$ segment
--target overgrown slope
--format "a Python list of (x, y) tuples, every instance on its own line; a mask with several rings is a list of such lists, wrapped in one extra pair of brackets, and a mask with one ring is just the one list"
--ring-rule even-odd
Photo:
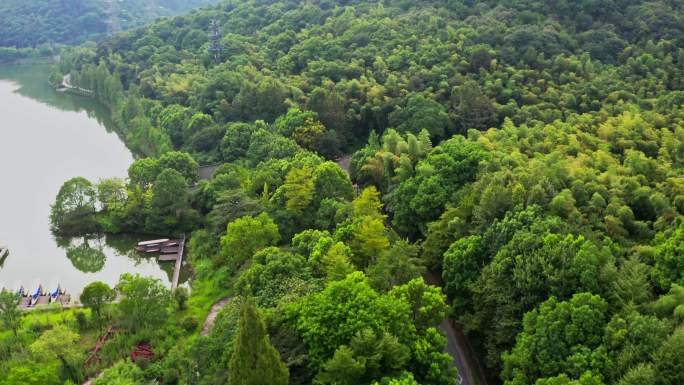
[[(191, 252), (200, 283), (211, 282), (254, 297), (267, 313), (274, 344), (291, 370), (293, 383), (334, 383), (335, 376), (349, 375), (346, 384), (366, 384), (401, 376), (391, 368), (366, 366), (369, 351), (379, 357), (398, 346), (362, 349), (382, 337), (362, 331), (366, 326), (398, 338), (401, 329), (380, 314), (363, 313), (403, 291), (417, 290), (410, 281), (426, 267), (443, 275), (453, 315), (470, 336), (493, 380), (509, 385), (682, 384), (684, 307), (682, 261), (684, 197), (684, 12), (681, 1), (396, 1), (234, 1), (117, 35), (92, 49), (76, 49), (65, 56), (58, 70), (96, 93), (112, 110), (131, 148), (150, 157), (133, 164), (121, 205), (104, 216), (101, 226), (111, 232), (135, 229), (194, 230)], [(161, 184), (185, 192), (183, 172), (159, 171), (193, 163), (172, 150), (186, 151), (201, 163), (228, 163), (180, 207), (166, 208)], [(421, 384), (444, 384), (454, 380), (438, 365), (427, 371), (421, 350), (412, 350), (410, 371)], [(199, 369), (213, 380), (226, 375), (225, 350), (213, 345), (208, 365)], [(354, 200), (350, 182), (336, 164), (322, 161), (352, 151), (351, 177), (364, 191)], [(215, 62), (207, 38), (212, 19), (221, 24), (223, 53)], [(428, 329), (420, 330), (418, 339), (399, 338), (403, 347), (420, 342), (435, 350), (441, 343)], [(203, 356), (199, 343), (179, 354), (195, 363)], [(364, 326), (353, 327), (344, 321), (351, 316)], [(414, 313), (412, 327), (420, 328)]]
[(187, 1), (167, 0), (61, 0), (54, 1), (46, 0), (25, 1), (16, 0), (1, 0), (0, 5), (0, 47), (13, 47), (18, 48), (35, 47), (42, 44), (75, 44), (90, 39), (102, 38), (107, 32), (109, 23), (114, 24), (116, 28), (128, 28), (148, 22), (158, 17), (178, 14), (200, 6), (215, 3), (208, 0), (191, 0)]

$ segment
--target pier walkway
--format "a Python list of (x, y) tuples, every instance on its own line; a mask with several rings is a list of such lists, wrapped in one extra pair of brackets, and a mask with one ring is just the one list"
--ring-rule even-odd
[(159, 254), (158, 260), (164, 262), (175, 262), (171, 286), (172, 291), (175, 291), (178, 285), (180, 277), (180, 272), (183, 263), (184, 249), (186, 240), (186, 236), (184, 233), (180, 239), (172, 239), (166, 238), (154, 240), (139, 242), (136, 248), (139, 252)]
[(173, 274), (171, 289), (174, 292), (178, 285), (183, 259), (184, 249), (186, 238), (185, 234), (183, 234), (180, 242)]

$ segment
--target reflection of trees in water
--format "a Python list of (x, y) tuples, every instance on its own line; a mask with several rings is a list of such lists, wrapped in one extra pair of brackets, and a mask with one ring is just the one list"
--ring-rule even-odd
[(135, 248), (137, 241), (132, 236), (126, 235), (105, 235), (105, 244), (115, 252), (119, 256), (123, 256), (133, 261), (137, 265), (146, 260), (150, 257), (136, 251)]
[[(135, 247), (140, 237), (128, 235), (113, 235), (110, 234), (102, 236), (88, 236), (72, 238), (56, 237), (55, 240), (59, 247), (66, 250), (66, 255), (76, 269), (82, 272), (93, 273), (101, 271), (104, 267), (106, 262), (107, 256), (104, 251), (107, 249), (108, 253), (127, 258), (133, 262), (135, 266), (151, 260), (155, 261), (166, 274), (170, 283), (172, 279), (174, 267), (174, 262), (156, 262), (157, 254), (147, 254), (136, 251)], [(183, 283), (188, 281), (191, 275), (191, 270), (187, 264), (182, 268), (179, 282)]]
[[(141, 263), (150, 261), (151, 259), (156, 261), (158, 254), (150, 254), (137, 251), (135, 247), (140, 240), (145, 240), (141, 236), (125, 235), (107, 235), (105, 239), (106, 245), (114, 251), (118, 255), (127, 257), (137, 265)], [(172, 280), (174, 267), (174, 262), (157, 262), (162, 271), (166, 273), (169, 282)], [(184, 268), (181, 272), (181, 276), (179, 282), (183, 283), (183, 282), (187, 281), (190, 274), (186, 270), (188, 268)]]
[(7, 79), (16, 83), (20, 86), (15, 92), (23, 96), (25, 96), (63, 111), (74, 111), (78, 112), (85, 111), (89, 117), (94, 119), (109, 132), (113, 132), (120, 133), (116, 128), (116, 124), (112, 121), (109, 109), (93, 98), (84, 97), (55, 91), (49, 84), (47, 80), (52, 70), (50, 64), (40, 64), (36, 65), (5, 65), (0, 68), (0, 79)]
[[(139, 241), (147, 239), (145, 237), (132, 235), (106, 235), (105, 240), (106, 245), (118, 255), (127, 257), (137, 265), (141, 263), (149, 261), (151, 259), (156, 261), (158, 254), (149, 254), (137, 251), (135, 247)], [(172, 280), (175, 262), (157, 262), (162, 270), (166, 273), (169, 282)], [(180, 276), (179, 283), (184, 283), (188, 281), (191, 275), (191, 268), (187, 264), (182, 267)]]
[(66, 250), (66, 256), (71, 262), (73, 266), (81, 272), (94, 273), (102, 270), (105, 265), (106, 260), (106, 256), (102, 248), (101, 244), (98, 239), (92, 240), (84, 237), (80, 243), (71, 241)]
[(59, 248), (66, 249), (66, 256), (71, 261), (73, 266), (82, 272), (94, 273), (103, 270), (107, 257), (104, 251), (107, 246), (115, 255), (125, 257), (133, 261), (136, 266), (140, 264), (146, 257), (136, 252), (134, 248), (135, 242), (131, 237), (110, 235), (102, 236), (90, 236), (76, 237), (71, 238), (67, 237), (56, 237), (55, 240)]

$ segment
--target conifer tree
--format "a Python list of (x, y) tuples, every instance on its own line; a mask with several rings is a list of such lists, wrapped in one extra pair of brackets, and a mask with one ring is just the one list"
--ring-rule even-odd
[(242, 306), (239, 328), (234, 351), (230, 363), (229, 385), (259, 385), (263, 384), (278, 385), (288, 385), (289, 373), (281, 359), (278, 351), (272, 346), (266, 333), (265, 325), (259, 314), (257, 309), (251, 300), (245, 300)]

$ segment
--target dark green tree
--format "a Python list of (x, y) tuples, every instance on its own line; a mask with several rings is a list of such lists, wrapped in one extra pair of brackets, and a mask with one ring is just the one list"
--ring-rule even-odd
[(462, 133), (471, 128), (480, 129), (486, 129), (492, 126), (496, 123), (496, 112), (491, 101), (482, 91), (479, 85), (473, 81), (469, 81), (456, 89), (454, 104), (456, 112), (455, 118), (459, 125)]
[(128, 170), (129, 181), (131, 184), (139, 186), (145, 189), (151, 186), (155, 181), (161, 170), (159, 165), (159, 161), (155, 158), (143, 158), (135, 160), (129, 167)]
[(185, 178), (188, 185), (191, 185), (198, 181), (199, 176), (198, 171), (199, 167), (197, 163), (189, 153), (172, 151), (165, 153), (159, 157), (159, 168), (162, 172), (166, 169), (172, 169), (180, 173)]
[(503, 377), (506, 384), (534, 383), (539, 379), (558, 376), (564, 374), (577, 378), (587, 372), (600, 373), (605, 367), (608, 360), (605, 350), (601, 345), (606, 320), (607, 304), (601, 297), (587, 293), (575, 294), (569, 301), (559, 302), (554, 296), (541, 305), (539, 309), (528, 313), (524, 317), (522, 333), (518, 336), (516, 345), (511, 352), (503, 355), (504, 366)]
[(289, 373), (281, 359), (280, 354), (271, 344), (263, 321), (255, 305), (248, 299), (243, 302), (239, 325), (239, 330), (236, 337), (235, 348), (230, 363), (230, 371), (229, 384), (234, 385), (259, 385), (264, 384), (287, 385), (289, 380)]
[(69, 180), (62, 185), (56, 198), (55, 202), (51, 207), (50, 222), (52, 231), (61, 234), (81, 234), (93, 232), (97, 229), (97, 224), (94, 217), (97, 202), (95, 189), (91, 182), (84, 178), (80, 177), (76, 177)]
[(188, 289), (182, 286), (177, 288), (176, 289), (173, 293), (173, 297), (179, 310), (182, 311), (186, 309), (187, 307), (187, 302), (189, 298), (190, 295)]
[(100, 322), (102, 316), (101, 312), (105, 306), (115, 299), (117, 293), (105, 283), (98, 281), (89, 284), (84, 288), (79, 298), (82, 304), (91, 310), (96, 319)]
[(405, 106), (396, 110), (389, 115), (390, 123), (401, 132), (411, 132), (417, 134), (422, 130), (426, 129), (432, 138), (447, 138), (451, 132), (452, 124), (447, 113), (441, 104), (421, 94), (413, 94), (408, 100)]
[(169, 168), (162, 171), (157, 178), (152, 189), (153, 194), (150, 205), (149, 212), (146, 222), (146, 226), (150, 231), (160, 233), (176, 232), (187, 227), (188, 223), (183, 220), (190, 209), (189, 204), (188, 184), (182, 174), (175, 170)]
[(252, 134), (256, 128), (250, 124), (244, 123), (234, 123), (229, 125), (223, 138), (221, 144), (221, 151), (224, 160), (230, 162), (238, 159), (244, 157), (250, 145)]
[(655, 385), (672, 385), (684, 383), (684, 333), (680, 330), (669, 337), (661, 347), (654, 353), (653, 360), (655, 372), (657, 375)]
[(246, 216), (238, 219), (228, 224), (227, 229), (227, 234), (221, 237), (221, 256), (234, 266), (238, 267), (253, 255), (259, 250), (269, 246), (275, 245), (280, 239), (278, 227), (265, 212), (255, 217)]

